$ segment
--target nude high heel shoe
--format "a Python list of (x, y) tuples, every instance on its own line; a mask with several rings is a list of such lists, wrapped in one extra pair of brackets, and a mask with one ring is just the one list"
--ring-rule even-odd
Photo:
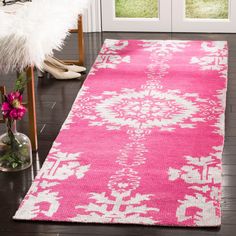
[(71, 64), (67, 64), (60, 60), (54, 57), (50, 56), (46, 56), (46, 61), (50, 62), (50, 63), (62, 68), (65, 69), (76, 72), (82, 72), (86, 71), (86, 68), (84, 67)]
[(68, 69), (64, 69), (47, 61), (44, 61), (43, 66), (43, 70), (49, 73), (54, 77), (59, 80), (64, 80), (75, 79), (81, 77), (81, 74), (73, 71), (69, 71)]

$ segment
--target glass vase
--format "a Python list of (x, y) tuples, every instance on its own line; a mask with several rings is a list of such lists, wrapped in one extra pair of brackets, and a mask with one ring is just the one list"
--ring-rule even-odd
[(11, 128), (7, 127), (7, 132), (0, 136), (0, 171), (10, 172), (19, 171), (23, 170), (31, 166), (32, 162), (32, 149), (30, 140), (25, 134), (17, 132), (16, 127), (16, 122), (14, 121), (11, 126)]

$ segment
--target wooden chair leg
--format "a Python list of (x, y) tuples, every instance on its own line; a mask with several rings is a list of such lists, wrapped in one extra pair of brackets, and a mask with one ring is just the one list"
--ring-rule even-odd
[(32, 66), (28, 67), (26, 72), (28, 79), (27, 90), (28, 102), (28, 106), (29, 124), (29, 135), (32, 145), (32, 147), (33, 151), (37, 151), (38, 147), (37, 130), (36, 116), (35, 97), (34, 78), (34, 68), (35, 67)]
[(78, 54), (79, 58), (78, 60), (64, 60), (65, 63), (71, 63), (77, 65), (83, 66), (84, 64), (85, 55), (84, 54), (85, 51), (84, 46), (84, 39), (83, 24), (83, 20), (82, 15), (79, 15), (78, 18), (77, 25), (78, 25), (77, 29), (73, 30), (70, 30), (71, 33), (77, 33), (78, 50)]
[(83, 26), (83, 22), (82, 15), (79, 15), (78, 22), (78, 47), (79, 61), (79, 65), (84, 65), (84, 39)]
[[(6, 91), (5, 86), (0, 86), (0, 101), (2, 104), (3, 98), (3, 97), (6, 93)], [(0, 123), (5, 123), (5, 121), (3, 117), (0, 117)]]

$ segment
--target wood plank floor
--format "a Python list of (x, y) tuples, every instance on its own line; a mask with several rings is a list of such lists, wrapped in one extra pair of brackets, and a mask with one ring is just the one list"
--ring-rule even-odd
[[(77, 235), (96, 236), (150, 236), (154, 235), (167, 236), (171, 235), (180, 236), (185, 236), (194, 235), (203, 236), (214, 235), (231, 236), (235, 234), (236, 228), (236, 34), (174, 34), (166, 33), (162, 34), (154, 33), (89, 33), (85, 34), (86, 50), (86, 65), (88, 69), (91, 67), (99, 51), (103, 41), (107, 38), (114, 39), (166, 39), (221, 40), (227, 40), (229, 44), (229, 78), (227, 99), (226, 122), (226, 138), (223, 159), (223, 187), (222, 210), (222, 226), (218, 228), (196, 228), (150, 227), (125, 225), (77, 224), (55, 223), (16, 222), (11, 219), (30, 186), (34, 178), (46, 157), (49, 150), (61, 127), (86, 76), (81, 80), (65, 81), (58, 81), (48, 76), (36, 80), (38, 126), (39, 148), (39, 152), (34, 154), (34, 162), (32, 168), (22, 172), (16, 173), (0, 173), (0, 236), (30, 236), (34, 235), (56, 236)], [(76, 35), (72, 34), (67, 40), (63, 51), (57, 54), (58, 57), (69, 58), (76, 58)], [(10, 90), (14, 77), (13, 73), (6, 76), (0, 76), (0, 84), (6, 84)], [(26, 119), (18, 125), (18, 130), (27, 133), (27, 119)], [(2, 125), (0, 128), (1, 133), (5, 130)]]

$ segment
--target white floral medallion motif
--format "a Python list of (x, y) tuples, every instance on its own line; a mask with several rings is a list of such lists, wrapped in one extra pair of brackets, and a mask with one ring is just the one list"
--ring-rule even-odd
[[(142, 224), (149, 225), (193, 226), (216, 226), (220, 224), (221, 162), (224, 127), (224, 114), (226, 94), (226, 60), (227, 52), (225, 43), (189, 41), (131, 40), (106, 40), (104, 45), (82, 89), (78, 95), (70, 113), (63, 126), (59, 135), (50, 152), (48, 157), (16, 215), (15, 219), (52, 220), (73, 222)], [(126, 78), (130, 76), (128, 81), (123, 78), (123, 71)], [(193, 73), (188, 67), (196, 69)], [(204, 74), (209, 80), (204, 81)], [(183, 72), (178, 69), (184, 67)]]

